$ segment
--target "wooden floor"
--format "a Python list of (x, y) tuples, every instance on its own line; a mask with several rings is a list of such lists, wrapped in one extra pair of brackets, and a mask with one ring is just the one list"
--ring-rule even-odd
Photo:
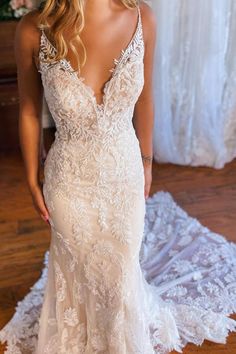
[[(50, 237), (49, 227), (42, 221), (33, 208), (30, 195), (26, 186), (22, 162), (19, 154), (2, 155), (0, 157), (0, 233), (1, 240), (0, 257), (0, 329), (12, 317), (17, 300), (21, 300), (41, 274), (43, 256), (49, 245)], [(153, 177), (153, 183), (151, 193), (161, 190), (169, 191), (179, 205), (185, 209), (190, 215), (198, 218), (204, 225), (225, 236), (230, 240), (236, 241), (236, 160), (220, 170), (208, 168), (193, 168), (167, 164), (159, 165), (154, 164)], [(226, 345), (215, 344), (207, 341), (200, 347), (188, 344), (184, 350), (184, 354), (204, 354), (236, 354), (236, 333), (230, 333)], [(0, 354), (4, 352), (3, 345), (0, 349)]]

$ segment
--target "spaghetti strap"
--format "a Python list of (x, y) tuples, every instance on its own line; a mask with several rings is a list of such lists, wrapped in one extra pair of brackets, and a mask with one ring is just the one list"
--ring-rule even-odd
[(139, 4), (137, 7), (138, 11), (138, 17), (139, 25), (142, 26), (142, 17), (141, 12)]

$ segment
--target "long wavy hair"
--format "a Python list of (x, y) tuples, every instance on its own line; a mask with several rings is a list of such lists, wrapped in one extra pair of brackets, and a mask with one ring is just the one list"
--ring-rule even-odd
[[(74, 53), (77, 60), (78, 69), (80, 72), (80, 67), (84, 65), (86, 61), (86, 49), (81, 39), (80, 35), (85, 25), (85, 18), (84, 11), (86, 0), (45, 0), (40, 4), (39, 9), (40, 12), (38, 20), (39, 20), (38, 27), (47, 29), (47, 32), (56, 49), (56, 53), (53, 60), (59, 60), (66, 57), (69, 49)], [(139, 0), (119, 0), (126, 7), (131, 9), (138, 6)], [(76, 51), (76, 44), (82, 47), (82, 57), (81, 59)], [(65, 33), (67, 29), (70, 30), (71, 37), (69, 41), (65, 39)], [(50, 24), (49, 20), (50, 17)]]

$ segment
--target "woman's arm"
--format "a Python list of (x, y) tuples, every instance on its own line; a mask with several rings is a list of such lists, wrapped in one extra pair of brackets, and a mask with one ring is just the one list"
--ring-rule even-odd
[(156, 39), (156, 22), (155, 17), (150, 7), (142, 2), (140, 7), (141, 11), (145, 46), (144, 65), (144, 86), (141, 94), (135, 106), (133, 122), (137, 137), (139, 140), (142, 157), (143, 161), (145, 177), (145, 197), (146, 199), (149, 195), (152, 179), (152, 168), (153, 146), (152, 136), (153, 132), (154, 110), (152, 81), (154, 52)]
[(15, 38), (15, 53), (17, 68), (18, 85), (20, 105), (19, 120), (19, 132), (20, 144), (26, 172), (27, 182), (36, 208), (42, 218), (46, 221), (48, 218), (48, 212), (44, 202), (40, 184), (39, 173), (41, 134), (41, 122), (42, 104), (43, 90), (40, 75), (37, 69), (34, 58), (37, 55), (39, 47), (39, 31), (36, 26), (37, 22), (37, 13), (33, 12), (24, 16), (20, 21), (17, 26)]

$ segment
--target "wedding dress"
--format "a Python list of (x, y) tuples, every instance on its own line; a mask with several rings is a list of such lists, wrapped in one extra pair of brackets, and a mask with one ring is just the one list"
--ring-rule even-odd
[(236, 322), (228, 316), (236, 310), (236, 246), (223, 237), (212, 232), (184, 212), (174, 201), (168, 192), (157, 192), (145, 202), (144, 195), (144, 173), (139, 143), (132, 122), (134, 106), (142, 90), (144, 82), (144, 68), (143, 64), (144, 46), (141, 15), (138, 8), (138, 20), (136, 30), (129, 44), (116, 61), (110, 80), (106, 84), (102, 103), (97, 102), (93, 91), (73, 69), (69, 61), (65, 59), (48, 63), (43, 60), (56, 54), (56, 48), (49, 42), (42, 28), (39, 58), (41, 75), (47, 102), (57, 127), (56, 137), (45, 162), (45, 178), (43, 189), (45, 200), (50, 213), (51, 237), (50, 249), (46, 253), (42, 275), (22, 301), (18, 302), (15, 314), (0, 332), (1, 342), (7, 341), (8, 347), (5, 353), (70, 354), (94, 353), (113, 354), (138, 354), (167, 353), (174, 349), (180, 352), (187, 342), (201, 344), (205, 339), (224, 344), (229, 331), (236, 331)]
[(155, 116), (153, 148), (155, 160), (159, 162), (169, 162), (182, 165), (203, 166), (210, 166), (219, 169), (236, 157), (236, 45), (236, 0), (170, 0), (152, 0), (152, 7), (157, 19), (158, 29), (158, 41), (154, 63), (154, 81)]

